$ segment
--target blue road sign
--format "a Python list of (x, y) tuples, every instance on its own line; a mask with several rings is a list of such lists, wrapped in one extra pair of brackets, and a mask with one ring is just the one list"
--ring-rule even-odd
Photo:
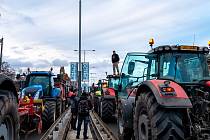
[(70, 62), (70, 75), (71, 81), (77, 81), (78, 77), (78, 62)]
[(82, 65), (82, 81), (84, 82), (88, 82), (89, 80), (89, 62), (83, 62)]

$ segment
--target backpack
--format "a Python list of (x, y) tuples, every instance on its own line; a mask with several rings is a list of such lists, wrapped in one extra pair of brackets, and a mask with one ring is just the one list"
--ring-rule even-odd
[(81, 100), (80, 102), (79, 100), (78, 109), (78, 114), (81, 115), (88, 115), (89, 111), (89, 107), (88, 100)]

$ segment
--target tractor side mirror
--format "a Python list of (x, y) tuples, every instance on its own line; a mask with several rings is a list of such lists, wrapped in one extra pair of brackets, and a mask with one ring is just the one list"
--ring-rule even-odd
[(131, 75), (132, 75), (135, 67), (135, 62), (129, 62), (128, 67), (128, 74)]

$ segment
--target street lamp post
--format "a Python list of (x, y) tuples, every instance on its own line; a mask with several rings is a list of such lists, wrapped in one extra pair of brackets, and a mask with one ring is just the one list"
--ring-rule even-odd
[(80, 97), (81, 93), (81, 0), (79, 0), (79, 64), (78, 79), (78, 94)]

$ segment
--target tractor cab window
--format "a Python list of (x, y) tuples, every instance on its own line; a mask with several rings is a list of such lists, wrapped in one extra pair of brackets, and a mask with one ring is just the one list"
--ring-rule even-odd
[[(127, 95), (127, 93), (126, 91), (129, 87), (133, 87), (137, 85), (141, 82), (149, 78), (147, 74), (151, 72), (147, 70), (151, 70), (151, 68), (148, 68), (149, 64), (150, 61), (148, 56), (146, 55), (148, 54), (138, 53), (131, 53), (127, 55), (124, 62), (121, 73), (120, 83), (122, 86), (122, 94), (123, 94)], [(121, 95), (123, 96), (125, 95)]]
[(45, 90), (48, 95), (48, 92), (46, 91), (49, 91), (49, 85), (50, 87), (49, 79), (50, 81), (49, 76), (39, 76), (35, 75), (33, 76), (34, 75), (30, 76), (29, 82), (29, 86), (36, 85), (41, 85), (43, 89), (44, 92)]
[(208, 76), (208, 68), (206, 62), (206, 58), (204, 54), (188, 53), (171, 53), (163, 55), (162, 55), (160, 59), (160, 77), (166, 78), (168, 79), (172, 79), (178, 82), (195, 82), (203, 79)]
[(119, 78), (110, 78), (108, 83), (109, 85), (109, 87), (116, 89), (118, 88)]

